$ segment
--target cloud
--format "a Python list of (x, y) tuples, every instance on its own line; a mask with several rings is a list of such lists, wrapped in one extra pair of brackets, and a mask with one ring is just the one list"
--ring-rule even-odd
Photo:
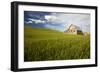
[(25, 21), (25, 23), (29, 24), (33, 22), (31, 21)]
[(57, 17), (52, 15), (45, 15), (45, 19), (52, 22), (53, 21), (57, 20)]
[(28, 18), (29, 22), (35, 22), (36, 24), (41, 23), (45, 23), (45, 21), (41, 20), (37, 19), (39, 20), (30, 18), (29, 19)]
[(61, 19), (57, 16), (50, 14), (52, 15), (45, 15), (45, 20), (46, 18), (47, 22), (51, 22), (53, 24), (57, 23), (56, 24), (62, 23), (62, 19)]

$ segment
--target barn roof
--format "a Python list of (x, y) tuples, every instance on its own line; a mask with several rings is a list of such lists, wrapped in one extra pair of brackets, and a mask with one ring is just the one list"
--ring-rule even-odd
[(72, 24), (68, 27), (71, 28), (69, 27), (74, 26), (77, 30), (81, 30), (80, 27)]

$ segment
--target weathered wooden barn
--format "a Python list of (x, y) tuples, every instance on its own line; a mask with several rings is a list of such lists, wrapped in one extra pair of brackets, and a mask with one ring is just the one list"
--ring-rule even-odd
[(83, 35), (83, 33), (81, 29), (77, 26), (73, 24), (71, 24), (68, 29), (64, 31), (65, 33), (72, 34), (76, 34), (79, 35), (77, 34)]

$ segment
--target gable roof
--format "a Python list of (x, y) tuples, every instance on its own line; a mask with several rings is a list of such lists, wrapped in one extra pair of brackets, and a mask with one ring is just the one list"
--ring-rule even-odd
[(74, 26), (77, 30), (81, 30), (80, 27), (72, 24), (68, 27), (71, 28), (69, 27)]

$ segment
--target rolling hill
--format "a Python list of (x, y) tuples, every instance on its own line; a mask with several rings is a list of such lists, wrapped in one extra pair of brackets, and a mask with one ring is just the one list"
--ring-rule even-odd
[(24, 61), (41, 61), (56, 60), (71, 60), (75, 59), (73, 60), (78, 59), (89, 59), (90, 57), (90, 35), (85, 36), (81, 35), (70, 35), (63, 32), (60, 32), (56, 30), (53, 30), (45, 28), (35, 28), (26, 26), (25, 28), (24, 26), (24, 46), (25, 44), (24, 49)]

